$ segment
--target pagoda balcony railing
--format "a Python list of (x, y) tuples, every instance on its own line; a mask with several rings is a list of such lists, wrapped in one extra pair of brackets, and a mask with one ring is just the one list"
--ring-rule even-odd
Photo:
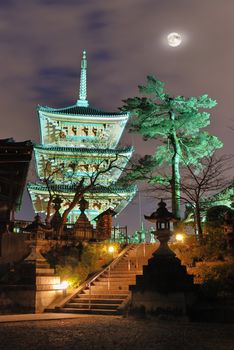
[[(64, 232), (59, 238), (55, 230), (50, 228), (46, 228), (43, 222), (44, 230), (43, 228), (44, 233), (39, 237), (42, 239), (55, 240), (75, 241), (80, 240), (85, 240), (96, 239), (98, 235), (95, 228), (93, 230), (93, 234), (91, 238), (87, 232), (87, 236), (85, 230), (83, 234), (77, 237), (75, 237), (73, 232), (75, 224), (73, 223), (67, 223), (64, 228)], [(34, 221), (20, 220), (15, 220), (10, 222), (8, 230), (11, 232), (18, 234), (24, 234), (27, 240), (32, 240), (36, 238), (36, 233), (34, 232), (27, 231), (27, 226), (32, 224)], [(127, 226), (113, 226), (111, 232), (111, 236), (109, 240), (113, 242), (125, 243), (129, 243), (129, 240)]]

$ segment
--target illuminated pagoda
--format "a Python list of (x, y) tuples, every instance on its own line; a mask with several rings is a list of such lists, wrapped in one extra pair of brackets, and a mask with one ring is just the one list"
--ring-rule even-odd
[[(28, 184), (28, 189), (30, 194), (34, 209), (36, 213), (45, 213), (49, 199), (49, 192), (43, 180), (51, 174), (53, 175), (51, 188), (56, 195), (63, 199), (61, 206), (61, 213), (65, 209), (69, 201), (73, 198), (74, 194), (75, 183), (84, 178), (94, 173), (97, 167), (100, 162), (117, 159), (118, 168), (113, 168), (109, 174), (102, 174), (98, 185), (91, 191), (85, 194), (85, 199), (89, 202), (89, 207), (86, 211), (86, 215), (91, 220), (106, 210), (111, 209), (116, 213), (120, 213), (131, 200), (136, 192), (136, 187), (132, 186), (123, 188), (118, 186), (118, 179), (131, 156), (133, 151), (131, 147), (125, 148), (117, 148), (118, 144), (129, 117), (129, 114), (124, 112), (107, 112), (91, 107), (87, 99), (87, 85), (86, 81), (87, 67), (86, 53), (84, 50), (81, 65), (79, 98), (75, 105), (64, 108), (52, 108), (45, 106), (38, 106), (38, 112), (41, 134), (41, 144), (35, 145), (34, 149), (37, 174), (41, 182)], [(75, 223), (80, 214), (79, 204), (70, 213), (68, 217), (68, 223)]]

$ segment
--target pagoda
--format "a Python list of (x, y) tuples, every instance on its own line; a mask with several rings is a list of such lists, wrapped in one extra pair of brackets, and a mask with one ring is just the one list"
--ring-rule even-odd
[[(27, 184), (35, 213), (46, 213), (49, 196), (49, 191), (44, 180), (50, 178), (50, 191), (62, 199), (61, 213), (66, 209), (69, 202), (73, 197), (76, 183), (83, 178), (87, 178), (97, 170), (101, 163), (116, 160), (118, 166), (112, 169), (110, 173), (100, 175), (97, 187), (84, 195), (90, 206), (84, 211), (90, 221), (108, 209), (113, 210), (116, 214), (120, 213), (131, 200), (136, 192), (136, 186), (124, 187), (118, 186), (118, 180), (133, 151), (132, 147), (124, 148), (118, 148), (118, 144), (129, 117), (127, 112), (107, 112), (90, 106), (87, 97), (87, 63), (86, 54), (84, 50), (81, 64), (79, 99), (75, 104), (64, 108), (52, 108), (45, 106), (37, 106), (41, 135), (41, 143), (34, 145), (34, 150), (36, 165), (36, 169), (40, 182)], [(68, 215), (68, 223), (75, 223), (80, 215), (79, 203)]]

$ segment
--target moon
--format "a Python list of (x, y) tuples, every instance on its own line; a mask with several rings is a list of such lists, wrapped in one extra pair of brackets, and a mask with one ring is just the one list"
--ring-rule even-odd
[(175, 32), (171, 32), (173, 33), (168, 34), (167, 38), (168, 44), (169, 46), (174, 47), (178, 47), (182, 42), (182, 38), (180, 34)]

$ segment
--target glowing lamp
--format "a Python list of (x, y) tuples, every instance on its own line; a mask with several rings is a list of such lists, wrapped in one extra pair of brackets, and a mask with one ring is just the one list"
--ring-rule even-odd
[(62, 281), (60, 285), (61, 289), (67, 289), (69, 285), (68, 281), (64, 280), (66, 281)]
[(112, 254), (115, 250), (114, 246), (109, 246), (108, 248), (108, 252)]
[(176, 234), (176, 240), (179, 242), (183, 242), (184, 238), (185, 237), (181, 234)]

